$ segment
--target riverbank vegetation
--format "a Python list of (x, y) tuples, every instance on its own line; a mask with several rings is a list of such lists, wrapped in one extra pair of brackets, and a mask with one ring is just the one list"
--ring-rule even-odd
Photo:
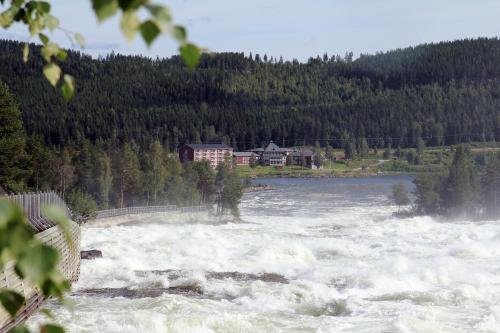
[[(454, 146), (448, 146), (428, 147), (422, 146), (418, 149), (414, 148), (400, 148), (369, 149), (363, 150), (362, 146), (355, 145), (341, 149), (330, 147), (309, 146), (304, 148), (314, 151), (315, 156), (320, 156), (320, 169), (314, 169), (298, 166), (288, 166), (280, 167), (256, 165), (252, 166), (239, 166), (235, 169), (240, 176), (253, 178), (266, 177), (346, 177), (391, 174), (437, 174), (446, 172), (453, 161), (454, 151)], [(472, 159), (482, 159), (484, 154), (500, 151), (500, 144), (496, 142), (474, 142), (469, 145)], [(345, 158), (350, 155), (350, 159)]]
[[(415, 187), (414, 193), (415, 200), (412, 209), (413, 214), (440, 215), (451, 217), (496, 218), (500, 217), (500, 152), (485, 152), (474, 157), (469, 146), (459, 145), (454, 150), (452, 160), (446, 171), (442, 173), (424, 174), (417, 176), (414, 181)], [(405, 190), (399, 184), (393, 188), (393, 199), (398, 206), (408, 204), (405, 197)]]

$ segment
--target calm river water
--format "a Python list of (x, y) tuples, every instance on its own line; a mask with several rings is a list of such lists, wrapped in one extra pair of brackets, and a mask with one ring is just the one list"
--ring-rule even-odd
[[(272, 185), (273, 190), (246, 194), (241, 205), (242, 219), (247, 223), (229, 224), (177, 224), (146, 221), (142, 224), (101, 228), (83, 227), (83, 249), (102, 249), (103, 258), (82, 262), (81, 277), (70, 299), (76, 304), (72, 313), (53, 302), (48, 305), (70, 332), (254, 333), (267, 332), (495, 332), (500, 332), (500, 221), (474, 223), (470, 221), (443, 222), (427, 217), (400, 219), (390, 216), (396, 209), (388, 199), (392, 184), (401, 180), (411, 189), (411, 179), (403, 176), (343, 179), (267, 179), (259, 181)], [(250, 274), (220, 274), (216, 272), (238, 272)], [(40, 317), (30, 320), (33, 326)], [(126, 288), (128, 295), (119, 295)], [(278, 275), (258, 275), (271, 272)], [(186, 289), (186, 295), (176, 293)]]

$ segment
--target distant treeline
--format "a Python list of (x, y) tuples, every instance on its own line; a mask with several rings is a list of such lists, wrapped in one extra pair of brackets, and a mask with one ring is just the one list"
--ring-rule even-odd
[(39, 136), (44, 143), (60, 148), (71, 144), (81, 146), (86, 139), (93, 145), (112, 140), (126, 141), (145, 149), (156, 139), (170, 151), (187, 142), (225, 142), (241, 150), (263, 145), (271, 139), (287, 146), (317, 143), (322, 146), (344, 147), (347, 142), (355, 141), (358, 147), (364, 138), (370, 147), (415, 147), (420, 137), (429, 146), (475, 141), (500, 140), (500, 40), (485, 38), (425, 45), (373, 55), (364, 55), (354, 61), (351, 53), (343, 57), (326, 55), (310, 59), (306, 64), (259, 55), (246, 56), (240, 53), (223, 53), (203, 56), (199, 68), (191, 73), (185, 69), (180, 58), (156, 59), (112, 54), (97, 60), (78, 52), (69, 51), (67, 60), (61, 64), (65, 72), (75, 75), (77, 82), (76, 96), (66, 104), (57, 90), (50, 87), (40, 72), (44, 62), (37, 47), (32, 45), (28, 64), (22, 62), (22, 42), (0, 41), (0, 80), (6, 82), (19, 103), (25, 127), (29, 134)]

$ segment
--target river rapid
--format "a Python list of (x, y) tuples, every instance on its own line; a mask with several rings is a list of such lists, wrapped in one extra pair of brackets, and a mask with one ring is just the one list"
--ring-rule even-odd
[[(67, 310), (54, 301), (48, 304), (62, 324), (71, 332), (253, 333), (270, 332), (500, 332), (500, 221), (438, 221), (429, 217), (398, 219), (391, 214), (398, 209), (388, 199), (393, 183), (403, 181), (411, 191), (412, 185), (410, 177), (371, 177), (344, 179), (264, 179), (259, 182), (272, 185), (272, 190), (246, 194), (241, 205), (242, 223), (162, 223), (158, 219), (137, 224), (102, 228), (86, 227), (82, 228), (82, 249), (101, 249), (103, 258), (82, 262), (81, 277), (69, 298), (74, 304), (74, 311)], [(109, 290), (128, 290), (128, 295), (112, 295)], [(43, 319), (38, 314), (29, 323), (33, 326)], [(249, 274), (224, 274), (219, 272), (237, 272)]]

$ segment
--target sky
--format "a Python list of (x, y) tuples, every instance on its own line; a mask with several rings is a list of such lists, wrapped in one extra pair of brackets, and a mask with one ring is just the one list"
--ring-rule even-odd
[[(156, 0), (156, 2), (169, 6), (176, 22), (187, 27), (190, 41), (215, 52), (225, 51), (250, 53), (305, 61), (310, 57), (324, 54), (335, 55), (352, 51), (356, 57), (361, 53), (372, 53), (426, 43), (477, 37), (495, 37), (500, 35), (500, 0), (494, 0), (254, 0), (250, 1), (230, 0)], [(177, 44), (165, 36), (159, 39), (149, 49), (140, 38), (129, 44), (120, 32), (117, 17), (99, 25), (92, 11), (90, 0), (52, 0), (53, 14), (59, 18), (64, 29), (83, 34), (86, 39), (85, 52), (95, 56), (104, 55), (112, 51), (123, 54), (132, 54), (163, 58), (177, 53)], [(26, 41), (29, 35), (24, 26), (15, 26), (6, 31), (0, 31), (0, 38)], [(63, 32), (55, 32), (53, 39), (66, 47), (73, 47)]]

